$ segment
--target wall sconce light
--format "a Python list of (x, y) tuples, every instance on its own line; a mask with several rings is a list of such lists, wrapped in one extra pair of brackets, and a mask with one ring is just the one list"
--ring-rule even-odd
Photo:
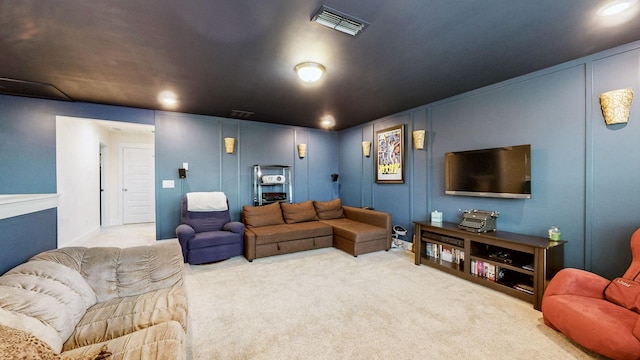
[(303, 159), (306, 155), (307, 149), (307, 145), (305, 144), (298, 144), (297, 147), (298, 155), (300, 159)]
[(301, 80), (305, 82), (315, 82), (319, 80), (322, 76), (326, 69), (323, 65), (318, 63), (312, 62), (306, 62), (298, 64), (293, 68), (298, 75)]
[(369, 141), (363, 141), (362, 144), (362, 151), (364, 156), (366, 157), (370, 157), (371, 147), (371, 142)]
[(625, 89), (620, 89), (602, 93), (600, 96), (600, 103), (606, 125), (621, 124), (629, 122), (630, 108), (633, 96), (633, 91), (630, 87)]
[(224, 142), (225, 150), (227, 154), (233, 154), (234, 152), (235, 142), (235, 138), (227, 137), (228, 138), (224, 138)]
[(414, 130), (412, 133), (414, 145), (414, 148), (419, 150), (424, 149), (425, 133), (427, 132), (424, 130)]

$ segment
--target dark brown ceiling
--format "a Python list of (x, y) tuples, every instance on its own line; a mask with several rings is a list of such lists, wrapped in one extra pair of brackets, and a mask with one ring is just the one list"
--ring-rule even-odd
[[(330, 113), (336, 120), (336, 131), (464, 92), (640, 39), (640, 23), (637, 9), (617, 24), (596, 15), (598, 8), (609, 1), (583, 0), (338, 0), (316, 1), (288, 0), (121, 0), (99, 1), (76, 0), (20, 1), (0, 1), (0, 78), (47, 84), (47, 94), (60, 92), (77, 101), (162, 110), (157, 100), (159, 91), (169, 89), (177, 92), (179, 104), (173, 111), (232, 118), (232, 109), (255, 113), (248, 120), (320, 128), (320, 118)], [(362, 33), (354, 37), (321, 26), (310, 21), (311, 16), (323, 4), (371, 23)], [(302, 83), (295, 76), (293, 66), (302, 61), (318, 61), (328, 70), (319, 83), (312, 85)], [(12, 88), (6, 81), (0, 84), (0, 92), (10, 93)]]

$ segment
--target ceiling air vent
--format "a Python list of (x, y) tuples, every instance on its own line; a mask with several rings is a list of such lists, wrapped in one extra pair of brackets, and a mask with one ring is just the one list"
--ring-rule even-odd
[(344, 33), (355, 36), (362, 31), (365, 27), (369, 25), (367, 22), (328, 7), (323, 4), (314, 15), (311, 20), (319, 24)]
[(232, 118), (243, 119), (248, 119), (255, 114), (254, 113), (254, 112), (232, 109), (230, 115)]
[(0, 78), (0, 94), (33, 97), (56, 100), (69, 101), (73, 101), (68, 96), (51, 84), (34, 82), (7, 78)]

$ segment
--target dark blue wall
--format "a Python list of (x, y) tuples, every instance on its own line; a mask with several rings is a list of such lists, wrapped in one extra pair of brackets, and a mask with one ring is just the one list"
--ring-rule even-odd
[[(133, 122), (156, 125), (156, 222), (158, 239), (171, 238), (179, 221), (178, 202), (184, 192), (220, 190), (228, 194), (233, 218), (239, 220), (242, 205), (251, 204), (251, 169), (254, 164), (281, 164), (293, 166), (295, 203), (309, 199), (328, 200), (339, 195), (348, 206), (369, 206), (391, 213), (394, 223), (411, 229), (412, 221), (427, 219), (432, 210), (444, 211), (446, 221), (459, 221), (459, 210), (475, 208), (501, 211), (498, 226), (505, 230), (543, 236), (550, 225), (559, 226), (567, 241), (565, 265), (586, 268), (609, 277), (621, 274), (630, 261), (629, 236), (639, 225), (635, 209), (640, 200), (640, 192), (635, 189), (640, 173), (640, 105), (634, 100), (629, 125), (616, 129), (604, 126), (598, 100), (600, 92), (628, 87), (640, 92), (640, 43), (637, 42), (397, 114), (337, 133), (303, 128), (212, 117), (90, 104), (0, 96), (0, 194), (51, 193), (56, 192), (55, 155), (55, 116), (60, 115)], [(532, 199), (518, 200), (445, 196), (443, 186), (443, 155), (448, 151), (520, 144), (532, 144)], [(373, 141), (376, 131), (400, 124), (405, 125), (405, 184), (375, 184), (374, 157), (362, 157), (361, 141)], [(16, 260), (25, 259), (42, 249), (56, 247), (54, 230), (48, 227), (29, 234), (28, 239), (12, 247)], [(410, 133), (415, 129), (429, 130), (425, 150), (414, 150)], [(235, 154), (225, 154), (223, 147), (223, 137), (235, 137), (237, 141)], [(308, 144), (308, 156), (300, 160), (295, 151), (298, 143)], [(189, 163), (188, 179), (179, 180), (177, 170), (185, 162)], [(162, 189), (162, 180), (175, 180), (176, 188)], [(12, 243), (6, 236), (18, 238), (18, 233), (8, 233), (2, 237), (2, 245)], [(335, 184), (330, 178), (331, 173), (340, 173), (339, 181)], [(5, 218), (0, 226), (8, 226)]]
[[(339, 195), (329, 175), (338, 172), (338, 133), (285, 126), (204, 116), (157, 112), (156, 117), (156, 180), (157, 216), (156, 229), (158, 239), (174, 238), (180, 215), (178, 206), (180, 198), (188, 191), (224, 191), (229, 200), (232, 219), (240, 221), (242, 205), (253, 205), (252, 188), (253, 165), (258, 164), (272, 165), (272, 164), (293, 166), (293, 202), (309, 200), (329, 200)], [(236, 141), (235, 153), (227, 154), (224, 150), (223, 137), (234, 137)], [(189, 163), (187, 178), (182, 180), (178, 178), (178, 169), (184, 161)], [(297, 143), (307, 143), (307, 155), (304, 159), (297, 158)], [(172, 189), (162, 187), (162, 180), (174, 180), (177, 186)]]
[(57, 247), (57, 213), (56, 209), (49, 209), (32, 213), (13, 217), (0, 220), (0, 243), (2, 247), (2, 251), (0, 251), (0, 274), (20, 264), (35, 254)]
[[(630, 263), (629, 237), (640, 225), (635, 208), (640, 204), (640, 192), (636, 188), (640, 170), (640, 106), (637, 95), (640, 91), (640, 41), (611, 50), (400, 113), (341, 133), (341, 170), (345, 179), (356, 178), (341, 195), (351, 204), (371, 206), (392, 213), (394, 224), (409, 225), (412, 221), (428, 219), (432, 210), (443, 211), (445, 221), (460, 222), (462, 209), (481, 209), (501, 211), (497, 226), (503, 230), (546, 237), (548, 227), (554, 225), (560, 227), (563, 239), (568, 240), (565, 250), (565, 266), (585, 268), (610, 278), (621, 275)], [(444, 195), (444, 156), (445, 152), (531, 143), (532, 149), (532, 199), (497, 199)], [(406, 184), (373, 184), (373, 170), (360, 174), (360, 168), (369, 169), (372, 160), (344, 153), (358, 146), (362, 140), (370, 140), (377, 130), (404, 123), (406, 130)], [(635, 89), (636, 97), (632, 105), (630, 123), (618, 129), (605, 126), (598, 99), (601, 92), (629, 87)], [(413, 150), (410, 135), (413, 129), (428, 129), (426, 150)]]

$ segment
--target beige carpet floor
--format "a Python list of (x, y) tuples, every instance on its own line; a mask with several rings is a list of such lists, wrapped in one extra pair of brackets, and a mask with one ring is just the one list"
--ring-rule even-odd
[(188, 356), (192, 360), (218, 359), (590, 359), (598, 357), (574, 344), (561, 334), (543, 325), (541, 312), (534, 310), (530, 304), (428, 267), (413, 265), (413, 253), (403, 250), (371, 253), (354, 257), (334, 248), (329, 248), (254, 260), (251, 264), (241, 256), (217, 263), (197, 266), (185, 264), (186, 282), (189, 299)]

